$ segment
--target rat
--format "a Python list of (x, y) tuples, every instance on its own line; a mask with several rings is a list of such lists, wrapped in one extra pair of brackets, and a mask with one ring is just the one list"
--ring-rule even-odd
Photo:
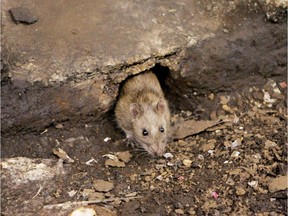
[(128, 79), (124, 84), (119, 96), (119, 98), (116, 104), (115, 111), (116, 120), (119, 126), (126, 134), (126, 139), (135, 141), (138, 144), (152, 156), (161, 156), (164, 154), (170, 126), (170, 112), (168, 102), (165, 97), (157, 77), (153, 72), (147, 71)]

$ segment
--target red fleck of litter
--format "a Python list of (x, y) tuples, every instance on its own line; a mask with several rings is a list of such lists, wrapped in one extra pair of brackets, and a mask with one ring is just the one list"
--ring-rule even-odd
[(280, 85), (282, 89), (284, 89), (288, 86), (287, 85), (286, 81), (282, 82), (278, 84)]
[(178, 181), (183, 181), (185, 179), (184, 176), (179, 176), (178, 179)]
[(216, 199), (220, 196), (216, 193), (218, 192), (213, 191), (215, 192), (212, 192), (212, 196)]

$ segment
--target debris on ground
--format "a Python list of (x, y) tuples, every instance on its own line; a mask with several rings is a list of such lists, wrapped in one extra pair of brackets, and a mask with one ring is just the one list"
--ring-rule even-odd
[(53, 153), (56, 155), (65, 162), (68, 163), (73, 163), (74, 161), (73, 159), (69, 157), (69, 156), (63, 149), (59, 148), (53, 148)]
[[(66, 125), (62, 130), (50, 128), (46, 133), (35, 136), (21, 137), (23, 141), (20, 153), (26, 156), (35, 154), (36, 159), (18, 158), (1, 159), (2, 172), (3, 212), (21, 215), (21, 212), (14, 211), (21, 205), (21, 211), (44, 212), (48, 216), (53, 211), (61, 212), (65, 215), (84, 208), (93, 208), (90, 214), (98, 213), (97, 208), (103, 207), (107, 209), (107, 215), (149, 215), (157, 213), (163, 215), (285, 215), (287, 211), (287, 132), (286, 128), (287, 110), (285, 103), (285, 91), (276, 82), (268, 80), (264, 87), (253, 87), (240, 93), (227, 95), (220, 93), (207, 95), (208, 100), (212, 99), (219, 102), (219, 106), (212, 111), (214, 120), (204, 120), (194, 119), (190, 111), (181, 111), (172, 116), (173, 123), (181, 122), (177, 127), (174, 139), (167, 146), (166, 153), (161, 157), (151, 157), (137, 150), (127, 146), (121, 142), (123, 138), (122, 134), (112, 130), (112, 126), (108, 123), (105, 130), (96, 134), (92, 127), (72, 128), (68, 130)], [(55, 158), (51, 153), (52, 148), (61, 149), (74, 160), (73, 164), (63, 163), (66, 154), (59, 156), (62, 160), (39, 159), (39, 156)], [(19, 187), (19, 182), (25, 183), (20, 191), (15, 189)], [(109, 142), (103, 143), (104, 137), (112, 137)], [(37, 179), (37, 188), (33, 182)], [(33, 149), (32, 153), (26, 149)], [(48, 166), (45, 160), (50, 161)], [(106, 133), (111, 130), (111, 134)]]
[(38, 21), (38, 19), (28, 8), (24, 7), (15, 7), (10, 9), (10, 12), (13, 19), (16, 24), (22, 23), (27, 24), (29, 25), (34, 23)]

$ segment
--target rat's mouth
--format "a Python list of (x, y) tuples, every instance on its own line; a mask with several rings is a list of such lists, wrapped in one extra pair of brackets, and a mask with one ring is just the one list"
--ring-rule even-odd
[(151, 146), (147, 146), (145, 147), (147, 148), (143, 147), (150, 155), (155, 156), (162, 156), (164, 154), (165, 150), (165, 148), (161, 148), (158, 146), (155, 148), (153, 148), (152, 144)]
[(136, 140), (137, 147), (142, 149), (148, 153), (150, 155), (154, 157), (161, 156), (163, 155), (165, 151), (165, 147), (163, 148), (160, 147), (166, 144), (164, 143), (160, 145), (156, 145), (155, 143), (151, 143), (140, 140), (138, 140), (134, 139), (135, 142)]

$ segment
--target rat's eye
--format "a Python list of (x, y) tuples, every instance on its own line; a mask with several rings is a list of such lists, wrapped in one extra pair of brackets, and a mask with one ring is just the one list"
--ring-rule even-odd
[(165, 131), (163, 127), (161, 125), (160, 130), (161, 131), (159, 132), (164, 133), (164, 131)]
[(142, 132), (143, 136), (148, 136), (148, 131), (145, 129), (144, 128)]

